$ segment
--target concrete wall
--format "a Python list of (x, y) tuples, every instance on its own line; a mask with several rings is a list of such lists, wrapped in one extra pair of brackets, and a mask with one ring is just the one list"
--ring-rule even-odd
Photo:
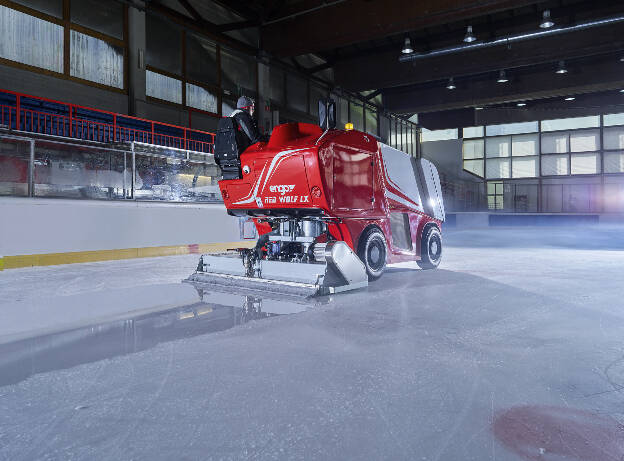
[(115, 202), (79, 200), (16, 198), (0, 198), (0, 256), (5, 256), (149, 247), (227, 242), (241, 240), (239, 220), (228, 215), (222, 204), (190, 204), (147, 202)]

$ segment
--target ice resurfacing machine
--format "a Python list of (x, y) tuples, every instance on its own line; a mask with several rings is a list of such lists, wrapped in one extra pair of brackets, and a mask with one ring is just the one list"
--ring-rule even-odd
[(187, 280), (194, 283), (296, 296), (324, 295), (367, 286), (369, 281), (380, 277), (388, 263), (416, 261), (423, 270), (437, 268), (442, 252), (441, 226), (445, 215), (439, 178), (435, 166), (426, 159), (418, 159), (380, 142), (372, 135), (358, 131), (335, 129), (335, 104), (331, 99), (319, 103), (320, 126), (303, 123), (289, 123), (275, 127), (268, 142), (259, 142), (238, 153), (236, 135), (226, 128), (218, 130), (215, 146), (215, 159), (224, 173), (219, 187), (229, 215), (252, 217), (260, 236), (254, 248), (221, 254), (206, 254), (201, 256), (197, 269)]

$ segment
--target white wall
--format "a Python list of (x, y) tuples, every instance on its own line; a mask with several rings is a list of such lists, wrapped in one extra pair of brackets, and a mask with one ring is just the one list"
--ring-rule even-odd
[(51, 199), (15, 198), (0, 198), (0, 256), (149, 247), (239, 241), (241, 237), (238, 218), (228, 216), (223, 205), (213, 204), (181, 204), (150, 202), (116, 202)]

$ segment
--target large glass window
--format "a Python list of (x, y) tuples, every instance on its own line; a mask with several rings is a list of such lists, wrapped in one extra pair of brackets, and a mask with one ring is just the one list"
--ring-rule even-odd
[(538, 143), (538, 139), (539, 139), (537, 134), (530, 134), (526, 135), (517, 135), (513, 136), (512, 141), (512, 156), (533, 156), (539, 154)]
[(63, 10), (63, 0), (13, 0), (14, 2), (28, 7), (41, 12), (58, 18), (62, 18)]
[(429, 130), (425, 128), (422, 128), (421, 136), (422, 142), (435, 141), (443, 140), (458, 139), (458, 129)]
[(599, 127), (600, 125), (600, 116), (588, 116), (586, 117), (580, 117), (549, 120), (545, 120), (541, 122), (541, 129), (543, 132), (586, 128)]
[(557, 133), (541, 134), (541, 153), (567, 153), (569, 150), (568, 144), (569, 136), (567, 132), (561, 133), (562, 132)]
[(566, 154), (550, 154), (541, 156), (541, 172), (542, 176), (548, 176), (569, 175), (569, 156)]
[(202, 87), (190, 83), (186, 83), (186, 104), (190, 107), (213, 113), (217, 113), (217, 99), (216, 95)]
[(146, 94), (151, 97), (179, 104), (182, 104), (182, 81), (148, 70), (146, 72)]
[(214, 86), (218, 85), (218, 77), (216, 57), (216, 46), (200, 37), (187, 33), (186, 38), (186, 70), (187, 78), (194, 81)]
[(624, 113), (619, 113), (615, 114), (608, 114), (603, 116), (603, 125), (606, 126), (620, 125), (624, 125)]
[(477, 139), (475, 140), (463, 141), (463, 159), (469, 159), (484, 158), (484, 139)]
[(123, 49), (110, 44), (97, 38), (72, 30), (71, 39), (70, 75), (105, 85), (115, 87), (120, 89), (124, 87), (124, 73), (123, 68), (124, 62)]
[(486, 127), (486, 136), (494, 136), (515, 134), (530, 133), (538, 131), (538, 122), (536, 121), (534, 122), (527, 122), (513, 123), (497, 125), (491, 125)]
[(592, 174), (596, 174), (601, 172), (600, 160), (600, 154), (594, 153), (585, 153), (581, 154), (571, 154), (571, 174), (576, 175)]
[(463, 130), (463, 138), (476, 138), (483, 137), (484, 135), (484, 127), (482, 126), (476, 126), (474, 127), (464, 127)]
[(486, 155), (488, 158), (501, 157), (509, 157), (511, 153), (511, 136), (503, 136), (505, 137), (486, 138)]
[(123, 39), (123, 4), (119, 2), (111, 1), (104, 2), (100, 0), (73, 0), (70, 5), (71, 11), (71, 20), (75, 23), (102, 33), (119, 39)]
[(604, 152), (604, 173), (624, 173), (624, 152), (620, 151), (621, 152)]
[(512, 163), (512, 178), (524, 178), (537, 177), (539, 172), (538, 169), (538, 156), (533, 156), (529, 157), (525, 157), (513, 158)]
[(181, 68), (182, 64), (181, 55), (181, 32), (179, 28), (158, 16), (151, 14), (146, 14), (146, 64), (155, 68), (175, 74), (181, 75)]
[(611, 128), (605, 128), (603, 132), (604, 140), (604, 148), (609, 150), (618, 149), (624, 149), (624, 127), (613, 127)]
[(570, 152), (585, 152), (596, 151), (600, 149), (600, 130), (583, 130), (570, 133)]
[(222, 87), (224, 89), (229, 90), (238, 95), (240, 88), (248, 90), (248, 92), (255, 93), (256, 85), (256, 78), (257, 64), (255, 60), (248, 56), (240, 54), (221, 48)]
[(486, 162), (486, 179), (510, 178), (510, 158), (488, 158)]
[(58, 25), (0, 5), (0, 29), (2, 36), (0, 43), (0, 57), (9, 60), (53, 71), (59, 73), (63, 73), (63, 27)]

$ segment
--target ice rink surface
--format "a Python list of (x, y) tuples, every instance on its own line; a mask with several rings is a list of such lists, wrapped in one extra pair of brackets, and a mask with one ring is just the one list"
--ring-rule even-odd
[(179, 282), (196, 267), (197, 256), (156, 258), (3, 271), (0, 275), (0, 460), (347, 459), (466, 460), (624, 460), (624, 229), (596, 228), (530, 228), (447, 231), (442, 265), (437, 271), (421, 271), (411, 264), (394, 267), (367, 289), (303, 303), (205, 292)]

